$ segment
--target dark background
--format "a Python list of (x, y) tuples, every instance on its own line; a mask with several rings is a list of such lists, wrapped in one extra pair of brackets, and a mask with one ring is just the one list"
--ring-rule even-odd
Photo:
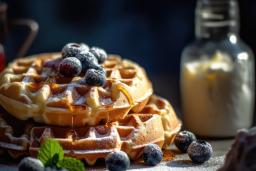
[[(119, 54), (124, 57), (134, 60), (144, 67), (145, 67), (154, 85), (156, 93), (169, 99), (179, 113), (179, 80), (180, 58), (182, 49), (194, 39), (194, 11), (196, 4), (196, 0), (172, 0), (166, 1), (160, 0), (156, 1), (144, 0), (65, 0), (5, 0), (9, 4), (8, 15), (10, 20), (14, 18), (29, 18), (37, 21), (40, 27), (38, 35), (28, 53), (32, 54), (44, 52), (58, 51), (68, 42), (84, 42), (91, 46), (98, 46), (104, 48), (107, 52)], [(253, 50), (256, 54), (256, 0), (240, 0), (241, 22), (241, 37)], [(10, 33), (7, 43), (7, 48), (8, 60), (11, 60), (18, 42), (26, 34), (19, 31)]]

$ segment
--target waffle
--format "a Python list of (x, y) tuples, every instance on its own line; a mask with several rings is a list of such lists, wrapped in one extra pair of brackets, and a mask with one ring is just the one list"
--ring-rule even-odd
[(174, 110), (170, 103), (165, 99), (155, 95), (153, 95), (147, 104), (140, 113), (146, 113), (157, 114), (161, 116), (162, 123), (164, 130), (165, 139), (164, 148), (168, 147), (173, 141), (177, 132), (179, 132), (181, 128), (181, 123), (179, 119), (178, 119)]
[(157, 96), (152, 96), (144, 108), (140, 113), (129, 113), (124, 119), (103, 125), (93, 126), (86, 126), (74, 128), (69, 127), (51, 126), (30, 121), (21, 121), (3, 112), (0, 121), (0, 147), (7, 150), (12, 157), (16, 158), (22, 156), (30, 155), (35, 156), (44, 140), (48, 138), (53, 138), (60, 142), (65, 151), (65, 155), (85, 160), (89, 165), (93, 165), (97, 159), (105, 158), (107, 154), (113, 151), (123, 150), (129, 155), (130, 159), (135, 160), (141, 157), (143, 149), (147, 144), (154, 143), (162, 147), (172, 142), (174, 137), (179, 130), (181, 125), (180, 122), (175, 115), (170, 104), (165, 100)]
[(37, 122), (53, 125), (66, 126), (97, 125), (101, 123), (105, 123), (122, 119), (131, 111), (136, 113), (142, 111), (153, 91), (151, 83), (148, 79), (143, 68), (128, 60), (122, 60), (118, 55), (110, 55), (103, 64), (106, 74), (107, 80), (104, 87), (89, 86), (81, 84), (82, 75), (77, 77), (69, 78), (62, 77), (58, 75), (55, 68), (49, 68), (43, 67), (44, 62), (53, 60), (61, 56), (59, 53), (49, 53), (45, 54), (41, 54), (25, 58), (18, 59), (11, 63), (0, 75), (0, 104), (4, 109), (17, 118), (21, 120), (25, 120), (32, 118)]

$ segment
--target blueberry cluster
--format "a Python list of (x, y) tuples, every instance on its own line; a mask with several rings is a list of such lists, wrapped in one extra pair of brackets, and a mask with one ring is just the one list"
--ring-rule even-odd
[(80, 82), (91, 86), (103, 86), (106, 80), (106, 74), (103, 68), (100, 64), (101, 64), (106, 60), (107, 56), (107, 54), (103, 49), (96, 47), (89, 48), (86, 44), (70, 43), (68, 43), (63, 47), (62, 52), (62, 59), (59, 63), (58, 67), (58, 71), (60, 75), (68, 77), (72, 77), (77, 76), (83, 73), (85, 73), (84, 79)]
[(178, 133), (175, 138), (174, 143), (179, 150), (183, 153), (188, 153), (188, 155), (194, 164), (195, 163), (200, 164), (205, 162), (211, 158), (213, 151), (211, 145), (207, 142), (203, 140), (197, 140), (196, 136), (191, 132), (185, 130)]

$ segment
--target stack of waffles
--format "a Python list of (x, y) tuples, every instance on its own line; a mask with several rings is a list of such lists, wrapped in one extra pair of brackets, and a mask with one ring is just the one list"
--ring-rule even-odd
[(131, 160), (137, 160), (142, 154), (143, 149), (146, 145), (154, 143), (163, 148), (167, 146), (173, 141), (175, 134), (180, 130), (181, 124), (169, 102), (164, 99), (153, 94), (153, 88), (143, 68), (131, 61), (123, 59), (116, 55), (110, 55), (102, 65), (106, 73), (106, 83), (102, 86), (88, 86), (81, 83), (82, 76), (77, 76), (70, 78), (59, 76), (55, 68), (44, 67), (44, 62), (56, 60), (62, 55), (58, 53), (46, 53), (18, 59), (11, 63), (0, 75), (0, 149), (7, 151), (14, 158), (18, 158), (29, 155), (36, 156), (40, 147), (46, 139), (51, 138), (57, 140), (62, 146), (66, 156), (71, 156), (83, 160), (92, 166), (99, 158), (104, 158), (111, 152), (121, 150), (127, 153)]

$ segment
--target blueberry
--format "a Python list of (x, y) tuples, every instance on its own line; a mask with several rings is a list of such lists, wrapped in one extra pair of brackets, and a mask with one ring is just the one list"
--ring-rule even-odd
[(194, 141), (196, 141), (196, 137), (192, 132), (186, 131), (182, 131), (178, 133), (175, 138), (174, 142), (176, 146), (181, 152), (186, 153), (189, 145)]
[(128, 156), (125, 152), (121, 151), (115, 151), (117, 152), (113, 152), (107, 155), (106, 160), (106, 165), (107, 169), (109, 169), (111, 171), (123, 171), (127, 170), (130, 166), (130, 161)]
[(82, 71), (85, 72), (86, 72), (86, 70), (93, 68), (97, 68), (98, 64), (98, 62), (95, 56), (90, 52), (82, 52), (78, 54), (77, 53), (76, 58), (79, 59), (81, 61), (83, 69), (82, 67)]
[(161, 149), (158, 145), (154, 144), (150, 144), (148, 145), (144, 148), (143, 155), (143, 159), (145, 163), (146, 164), (152, 166), (154, 166), (160, 163), (163, 157), (163, 154)]
[(84, 80), (83, 79), (84, 84), (86, 84), (90, 86), (103, 86), (105, 84), (106, 80), (106, 78), (104, 70), (88, 69), (85, 75)]
[(92, 47), (89, 51), (93, 54), (94, 54), (94, 55), (98, 61), (99, 64), (101, 64), (106, 60), (107, 56), (107, 55), (106, 51), (100, 48), (96, 47)]
[(23, 159), (22, 159), (19, 164), (18, 166), (18, 170), (21, 171), (44, 171), (44, 167), (43, 163), (39, 160), (31, 157), (27, 157)]
[(81, 43), (82, 44), (74, 43), (69, 43), (65, 45), (62, 50), (62, 57), (64, 58), (69, 57), (73, 57), (77, 55), (77, 54), (82, 52), (85, 51), (89, 51), (89, 47), (85, 44)]
[(72, 77), (80, 74), (82, 69), (82, 65), (80, 61), (77, 58), (73, 57), (69, 57), (64, 59), (60, 62), (59, 67), (59, 73), (63, 75), (63, 76)]
[(83, 43), (79, 43), (79, 45), (84, 49), (82, 50), (89, 51), (89, 46), (87, 44)]
[(210, 158), (212, 155), (213, 151), (211, 145), (207, 142), (203, 140), (198, 140), (193, 142), (192, 142), (189, 146), (187, 151), (190, 158), (191, 158), (192, 162), (200, 164), (201, 163), (203, 163), (210, 159)]

